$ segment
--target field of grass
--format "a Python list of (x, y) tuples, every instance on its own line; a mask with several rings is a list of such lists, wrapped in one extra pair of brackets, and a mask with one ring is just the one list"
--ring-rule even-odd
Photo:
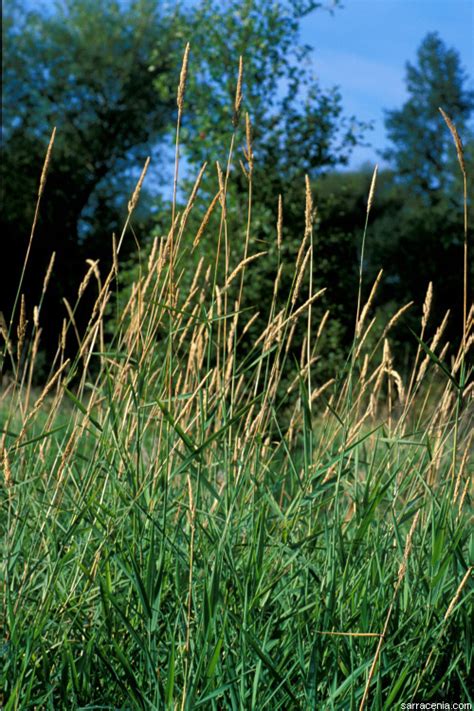
[[(207, 223), (193, 236), (186, 229), (195, 194), (180, 215), (176, 212), (168, 235), (157, 240), (122, 312), (111, 306), (120, 276), (120, 247), (138, 198), (141, 181), (129, 204), (129, 220), (113, 246), (113, 269), (101, 275), (93, 262), (79, 289), (78, 302), (87, 289), (97, 288), (98, 297), (74, 359), (66, 356), (65, 340), (74, 337), (76, 304), (58, 327), (59, 347), (43, 389), (32, 388), (43, 315), (40, 303), (28, 328), (18, 299), (19, 326), (14, 331), (3, 325), (4, 351), (11, 375), (1, 391), (0, 409), (4, 553), (2, 559), (2, 707), (6, 709), (394, 709), (411, 701), (473, 702), (474, 537), (472, 523), (472, 384), (469, 352), (473, 338), (474, 313), (465, 309), (463, 339), (454, 357), (443, 340), (443, 323), (426, 346), (424, 338), (430, 315), (431, 287), (427, 291), (411, 373), (404, 378), (394, 369), (389, 331), (404, 316), (404, 309), (393, 315), (376, 344), (369, 338), (377, 280), (366, 303), (356, 294), (354, 341), (343, 371), (325, 383), (313, 383), (311, 370), (326, 321), (312, 332), (312, 306), (323, 294), (310, 289), (300, 306), (303, 275), (313, 270), (313, 208), (309, 181), (306, 192), (306, 224), (290, 294), (280, 295), (277, 270), (271, 312), (254, 316), (261, 333), (244, 357), (238, 347), (244, 331), (241, 308), (242, 294), (253, 287), (246, 277), (251, 260), (251, 207), (240, 264), (229, 263), (229, 239), (226, 217), (226, 172), (218, 171), (219, 194), (212, 206), (221, 216), (215, 259), (202, 260), (185, 294), (183, 276)], [(282, 392), (281, 380), (295, 328), (306, 332), (296, 379)], [(251, 196), (252, 152), (248, 136), (247, 169)], [(274, 232), (277, 248), (281, 248), (281, 213)], [(112, 311), (113, 335), (105, 329), (104, 315)]]

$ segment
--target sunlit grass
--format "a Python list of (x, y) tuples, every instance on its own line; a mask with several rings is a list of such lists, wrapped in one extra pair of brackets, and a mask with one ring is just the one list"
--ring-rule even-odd
[[(94, 279), (99, 293), (76, 357), (67, 359), (67, 341), (75, 330), (73, 306), (63, 327), (58, 324), (58, 351), (43, 389), (30, 388), (40, 329), (40, 313), (19, 345), (4, 328), (5, 352), (13, 376), (2, 391), (3, 537), (3, 708), (274, 709), (394, 709), (404, 701), (439, 699), (472, 701), (469, 672), (473, 664), (472, 626), (474, 545), (471, 502), (472, 398), (468, 352), (472, 344), (473, 312), (466, 315), (460, 353), (449, 358), (441, 335), (425, 345), (424, 331), (431, 303), (428, 291), (412, 373), (405, 379), (393, 368), (389, 330), (403, 314), (394, 315), (377, 344), (369, 340), (372, 292), (365, 306), (359, 293), (354, 341), (344, 371), (325, 383), (312, 382), (311, 367), (322, 330), (312, 331), (311, 307), (324, 293), (309, 291), (300, 307), (295, 295), (312, 260), (311, 190), (307, 182), (306, 230), (295, 267), (292, 291), (280, 300), (277, 270), (272, 307), (256, 319), (261, 334), (244, 357), (238, 346), (250, 318), (242, 319), (242, 295), (249, 289), (251, 208), (244, 234), (241, 264), (229, 264), (226, 185), (230, 175), (219, 174), (213, 208), (221, 212), (217, 253), (202, 262), (185, 294), (183, 273), (199, 240), (186, 229), (193, 197), (164, 238), (156, 241), (126, 306), (106, 332), (104, 321), (120, 268), (120, 239), (114, 242), (112, 271), (104, 276), (92, 265), (79, 291), (78, 301)], [(281, 381), (295, 327), (307, 333), (295, 379), (282, 393)], [(130, 204), (126, 229), (138, 198), (138, 187)], [(282, 216), (274, 231), (279, 249)], [(252, 170), (247, 173), (251, 195)]]

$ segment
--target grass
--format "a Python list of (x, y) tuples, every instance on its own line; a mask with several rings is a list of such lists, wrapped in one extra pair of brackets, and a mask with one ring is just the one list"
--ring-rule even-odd
[[(195, 194), (180, 214), (175, 207), (169, 236), (156, 241), (125, 308), (113, 316), (113, 335), (108, 337), (104, 320), (120, 276), (120, 250), (145, 174), (131, 199), (123, 235), (113, 244), (113, 269), (102, 276), (93, 263), (79, 290), (78, 302), (94, 280), (99, 294), (74, 358), (66, 358), (67, 343), (74, 335), (76, 303), (59, 332), (59, 348), (42, 391), (31, 388), (40, 335), (41, 303), (29, 330), (21, 313), (15, 345), (12, 326), (1, 328), (12, 378), (2, 391), (0, 455), (3, 466), (3, 709), (392, 709), (414, 700), (474, 701), (469, 676), (474, 657), (472, 630), (474, 545), (471, 502), (472, 384), (468, 355), (473, 339), (473, 311), (466, 311), (460, 352), (448, 358), (441, 330), (428, 345), (423, 339), (431, 301), (428, 291), (412, 374), (405, 380), (394, 370), (389, 331), (404, 310), (390, 320), (378, 344), (368, 346), (369, 314), (378, 280), (364, 306), (361, 299), (363, 275), (361, 268), (354, 342), (343, 372), (326, 383), (311, 383), (311, 365), (318, 352), (320, 330), (312, 332), (311, 305), (324, 294), (310, 291), (301, 307), (294, 294), (302, 288), (302, 271), (312, 264), (312, 204), (309, 180), (306, 187), (306, 228), (290, 294), (278, 295), (278, 270), (270, 312), (255, 317), (261, 333), (244, 357), (238, 347), (246, 326), (242, 318), (242, 294), (252, 286), (245, 280), (250, 262), (251, 199), (241, 264), (230, 265), (226, 193), (230, 168), (218, 174), (218, 191), (212, 207), (221, 213), (216, 256), (207, 264), (204, 256), (186, 294), (183, 275), (199, 240), (186, 229)], [(280, 384), (295, 327), (307, 333), (291, 395), (282, 393)], [(247, 118), (246, 173), (251, 197), (253, 155)], [(274, 237), (281, 248), (281, 203)], [(178, 136), (174, 195), (178, 181), (179, 143)], [(186, 73), (182, 72), (180, 116)]]

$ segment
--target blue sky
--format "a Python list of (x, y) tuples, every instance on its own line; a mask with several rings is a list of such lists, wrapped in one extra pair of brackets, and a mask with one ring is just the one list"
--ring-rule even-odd
[[(404, 79), (406, 61), (415, 61), (418, 46), (428, 32), (437, 31), (445, 43), (459, 51), (463, 65), (470, 77), (470, 86), (474, 89), (474, 0), (342, 0), (342, 5), (332, 13), (321, 8), (304, 18), (301, 24), (301, 41), (313, 47), (313, 68), (323, 87), (327, 88), (337, 85), (341, 91), (345, 113), (354, 115), (359, 119), (373, 123), (374, 129), (365, 137), (372, 146), (357, 148), (353, 153), (349, 168), (357, 168), (363, 163), (383, 163), (376, 151), (385, 148), (384, 109), (400, 108), (406, 98)], [(54, 0), (23, 0), (25, 6), (41, 5), (48, 7)], [(195, 4), (198, 0), (168, 0), (171, 6), (176, 3)], [(322, 0), (323, 4), (330, 6), (333, 0)]]
[(349, 167), (358, 167), (362, 162), (381, 163), (376, 151), (386, 145), (383, 109), (400, 108), (406, 97), (404, 82), (404, 69), (406, 61), (414, 61), (417, 49), (426, 34), (436, 30), (445, 43), (459, 51), (462, 62), (472, 81), (474, 73), (474, 0), (345, 0), (343, 9), (338, 8), (333, 14), (320, 9), (304, 19), (301, 26), (301, 40), (314, 47), (313, 62), (315, 71), (323, 87), (339, 85), (346, 113), (354, 114), (360, 119), (374, 122), (374, 129), (368, 136), (371, 148), (358, 148), (354, 153)]

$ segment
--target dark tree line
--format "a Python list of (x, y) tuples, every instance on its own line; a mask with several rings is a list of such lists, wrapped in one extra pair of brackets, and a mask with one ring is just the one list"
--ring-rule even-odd
[[(154, 0), (70, 0), (41, 10), (27, 11), (21, 2), (11, 0), (4, 13), (2, 190), (0, 309), (9, 320), (30, 231), (43, 158), (52, 126), (58, 130), (23, 289), (30, 312), (38, 300), (51, 252), (56, 251), (55, 271), (49, 291), (43, 346), (54, 352), (57, 326), (65, 314), (62, 298), (74, 301), (87, 258), (98, 259), (104, 272), (110, 263), (112, 234), (120, 229), (131, 190), (145, 156), (153, 155), (153, 187), (168, 170), (176, 113), (176, 90), (184, 45), (189, 39), (192, 47), (182, 137), (186, 169), (182, 193), (204, 160), (226, 162), (230, 134), (235, 131), (234, 171), (229, 197), (229, 221), (236, 234), (241, 236), (249, 182), (239, 167), (245, 143), (244, 112), (251, 116), (255, 160), (252, 239), (269, 245), (267, 262), (254, 266), (252, 300), (264, 304), (275, 267), (272, 251), (278, 194), (284, 195), (284, 238), (288, 262), (294, 255), (304, 228), (304, 178), (309, 174), (317, 202), (315, 285), (329, 286), (326, 306), (332, 308), (335, 324), (329, 345), (336, 354), (342, 340), (350, 338), (359, 244), (371, 172), (338, 173), (367, 127), (344, 114), (338, 89), (323, 91), (307, 65), (311, 50), (298, 42), (299, 22), (303, 16), (321, 5), (311, 0), (268, 2), (264, 0), (229, 0), (225, 5), (209, 0), (170, 12)], [(401, 109), (387, 113), (386, 124), (391, 146), (384, 155), (394, 168), (381, 174), (370, 232), (366, 271), (369, 281), (381, 262), (389, 268), (380, 306), (422, 299), (429, 279), (438, 284), (438, 310), (459, 308), (458, 267), (462, 240), (459, 179), (452, 142), (437, 111), (440, 105), (452, 117), (464, 139), (468, 160), (473, 150), (471, 120), (474, 103), (458, 54), (433, 33), (424, 39), (414, 64), (407, 64), (408, 101)], [(157, 194), (150, 188), (134, 221), (144, 247), (154, 232), (168, 227), (170, 212), (165, 193)], [(244, 56), (244, 97), (239, 124), (232, 123), (238, 56)], [(210, 168), (202, 186), (203, 206), (216, 187), (216, 175)], [(124, 246), (132, 259), (134, 240), (129, 239)], [(79, 328), (90, 304), (84, 299), (84, 315), (77, 314)], [(241, 241), (235, 240), (236, 255), (241, 254)]]

